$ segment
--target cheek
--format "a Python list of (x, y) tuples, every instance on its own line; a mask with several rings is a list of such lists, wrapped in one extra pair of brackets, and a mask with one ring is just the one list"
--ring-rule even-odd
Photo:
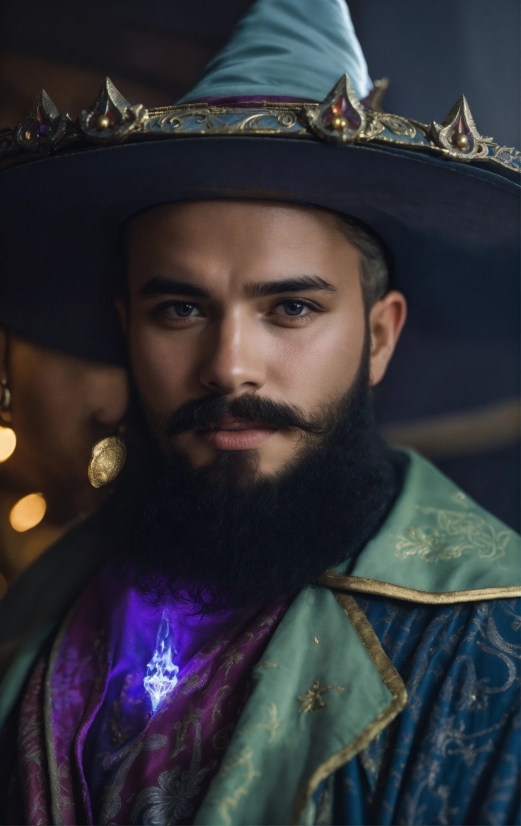
[(349, 388), (356, 376), (362, 356), (365, 333), (365, 323), (362, 313), (351, 314), (330, 313), (318, 319), (312, 330), (303, 330), (301, 334), (289, 337), (272, 361), (273, 380), (280, 386), (282, 396), (304, 408), (311, 409), (327, 399), (336, 399)]
[(170, 331), (162, 331), (137, 323), (129, 329), (130, 358), (135, 381), (139, 392), (146, 405), (157, 413), (169, 412), (180, 403), (189, 392), (194, 371), (194, 355), (188, 336), (178, 336)]

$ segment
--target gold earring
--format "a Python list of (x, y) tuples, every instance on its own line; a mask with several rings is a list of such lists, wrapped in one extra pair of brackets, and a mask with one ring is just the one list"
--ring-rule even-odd
[[(0, 426), (0, 463), (6, 461), (13, 453), (16, 447), (16, 435), (13, 428)], [(11, 392), (8, 386), (6, 377), (4, 375), (0, 380), (0, 421), (7, 423), (11, 423), (12, 419), (11, 404), (12, 401)]]
[(127, 451), (125, 443), (120, 436), (112, 436), (102, 439), (93, 446), (91, 458), (88, 468), (88, 479), (93, 488), (100, 488), (113, 482), (117, 477), (121, 471), (125, 463)]

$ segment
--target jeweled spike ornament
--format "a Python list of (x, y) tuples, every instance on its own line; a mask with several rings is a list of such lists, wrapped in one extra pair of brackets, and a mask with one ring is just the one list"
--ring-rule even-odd
[(111, 80), (107, 77), (96, 100), (90, 109), (81, 111), (79, 122), (82, 133), (89, 139), (101, 143), (124, 138), (130, 133), (141, 126), (147, 116), (147, 109), (141, 104), (133, 105), (120, 93)]
[(39, 152), (48, 152), (62, 141), (67, 131), (68, 126), (73, 124), (67, 114), (61, 115), (59, 111), (47, 93), (42, 89), (37, 96), (27, 119), (18, 126), (16, 133), (16, 140), (19, 146), (30, 151)]
[(351, 141), (358, 137), (363, 131), (367, 122), (366, 113), (354, 90), (347, 74), (342, 76), (338, 82), (318, 107), (306, 109), (306, 115), (309, 125), (320, 137), (332, 142), (339, 143)]
[(429, 130), (431, 137), (438, 146), (443, 149), (451, 156), (460, 160), (472, 160), (488, 157), (488, 147), (492, 142), (492, 138), (482, 136), (477, 129), (465, 96), (462, 95), (456, 102), (441, 125), (433, 121)]

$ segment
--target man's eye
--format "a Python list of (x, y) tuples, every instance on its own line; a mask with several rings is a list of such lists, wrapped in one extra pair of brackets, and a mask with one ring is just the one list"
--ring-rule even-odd
[(279, 304), (278, 307), (283, 309), (283, 315), (292, 316), (300, 316), (308, 314), (312, 309), (307, 304), (302, 301), (291, 299), (293, 300), (287, 300)]
[(160, 309), (165, 315), (176, 318), (188, 318), (200, 316), (201, 314), (200, 308), (195, 303), (187, 302), (175, 301), (177, 302), (171, 302), (167, 305), (163, 305)]

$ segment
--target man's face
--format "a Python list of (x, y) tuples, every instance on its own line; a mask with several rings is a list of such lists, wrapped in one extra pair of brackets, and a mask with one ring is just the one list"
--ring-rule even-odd
[[(255, 450), (258, 473), (269, 476), (283, 469), (302, 450), (302, 431), (297, 428), (271, 426), (269, 421), (238, 418), (228, 414), (197, 429), (187, 429), (169, 438), (164, 435), (164, 421), (185, 404), (220, 396), (231, 403), (246, 394), (299, 409), (304, 417), (319, 419), (345, 396), (357, 375), (364, 346), (366, 323), (360, 277), (360, 254), (341, 234), (335, 214), (303, 207), (267, 202), (204, 201), (179, 203), (156, 208), (134, 219), (129, 231), (128, 248), (129, 304), (124, 308), (133, 372), (145, 412), (167, 455), (172, 448), (185, 454), (195, 468), (208, 465), (223, 451)], [(371, 370), (383, 374), (377, 358)], [(393, 346), (384, 360), (386, 366)]]

